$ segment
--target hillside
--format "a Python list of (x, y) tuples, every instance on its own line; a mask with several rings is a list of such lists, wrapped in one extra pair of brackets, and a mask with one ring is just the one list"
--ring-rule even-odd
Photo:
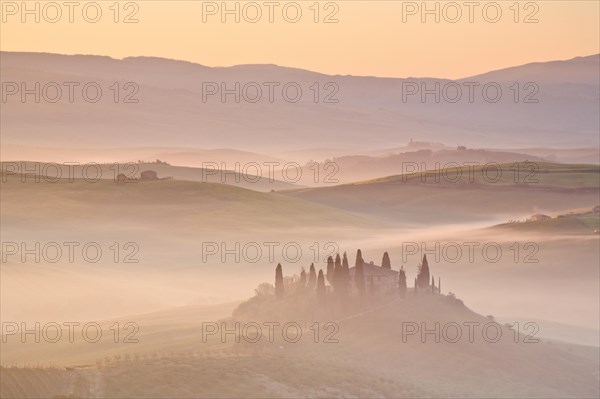
[(527, 216), (541, 212), (556, 212), (577, 207), (592, 207), (597, 204), (600, 187), (600, 170), (598, 166), (584, 165), (568, 165), (544, 163), (520, 163), (518, 169), (512, 164), (500, 164), (500, 168), (466, 167), (421, 171), (404, 175), (399, 175), (332, 187), (308, 188), (283, 192), (283, 194), (355, 212), (405, 223), (419, 223), (432, 224), (484, 220), (498, 222)]
[(505, 151), (530, 154), (533, 156), (542, 157), (552, 162), (578, 164), (600, 164), (600, 149), (596, 146), (586, 148), (570, 148), (566, 149), (554, 148), (530, 148), (506, 149)]
[[(162, 159), (160, 163), (139, 162), (88, 164), (67, 165), (63, 164), (26, 161), (1, 162), (0, 166), (5, 173), (18, 175), (22, 173), (33, 173), (41, 175), (46, 174), (46, 179), (51, 181), (57, 178), (67, 179), (71, 176), (78, 179), (88, 177), (95, 180), (97, 178), (115, 181), (120, 173), (131, 179), (139, 178), (141, 172), (149, 170), (157, 172), (159, 178), (167, 178), (171, 177), (175, 179), (208, 183), (221, 183), (257, 191), (267, 192), (273, 190), (291, 189), (299, 186), (279, 180), (273, 172), (273, 176), (269, 179), (267, 167), (261, 164), (253, 163), (259, 167), (254, 167), (249, 164), (242, 164), (238, 162), (237, 171), (235, 163), (206, 161), (205, 167), (186, 167), (167, 164)], [(243, 173), (246, 169), (250, 173), (266, 172), (266, 177)]]
[[(243, 394), (252, 397), (280, 397), (284, 395), (298, 397), (363, 396), (417, 398), (467, 397), (480, 398), (535, 397), (540, 398), (590, 398), (598, 396), (598, 348), (540, 341), (536, 343), (530, 332), (518, 333), (501, 324), (484, 338), (483, 326), (494, 322), (469, 310), (462, 302), (449, 296), (421, 294), (415, 298), (410, 291), (406, 299), (391, 298), (376, 306), (359, 313), (337, 318), (325, 317), (318, 319), (322, 322), (333, 322), (339, 327), (331, 337), (336, 343), (324, 343), (322, 335), (315, 343), (314, 332), (292, 311), (284, 318), (272, 318), (267, 309), (274, 306), (282, 307), (287, 302), (278, 305), (271, 299), (263, 300), (266, 312), (260, 317), (254, 314), (251, 319), (254, 323), (299, 321), (303, 326), (302, 338), (294, 344), (282, 338), (280, 329), (276, 330), (272, 343), (265, 334), (257, 343), (246, 342), (251, 336), (240, 336), (240, 343), (235, 343), (235, 334), (227, 336), (225, 348), (217, 335), (204, 344), (198, 331), (194, 342), (187, 339), (188, 345), (178, 350), (156, 349), (150, 346), (136, 347), (133, 353), (117, 356), (106, 356), (86, 368), (75, 369), (87, 397), (115, 398), (124, 396), (147, 397), (234, 397)], [(437, 343), (434, 336), (404, 335), (402, 324), (407, 322), (433, 327), (436, 322), (443, 326), (449, 323), (475, 323), (471, 341), (466, 335), (453, 343), (444, 339)], [(33, 378), (39, 371), (28, 369), (3, 369), (5, 398), (16, 397), (20, 384)], [(53, 381), (45, 383), (46, 392), (56, 392), (57, 380), (64, 377), (56, 374)], [(170, 346), (176, 347), (182, 336), (180, 331), (169, 335)], [(172, 319), (174, 323), (191, 322), (188, 316), (185, 320)], [(290, 303), (289, 310), (297, 306)]]
[(427, 170), (376, 179), (363, 183), (398, 183), (431, 184), (451, 186), (457, 184), (485, 185), (490, 188), (496, 186), (512, 186), (554, 190), (567, 189), (600, 189), (600, 166), (594, 165), (573, 165), (534, 161), (516, 161), (518, 162), (500, 164), (493, 162), (471, 166), (453, 166), (453, 165), (433, 167)]
[(586, 235), (597, 234), (600, 229), (600, 214), (589, 211), (585, 213), (576, 213), (560, 214), (549, 220), (529, 221), (525, 221), (517, 223), (508, 223), (495, 226), (491, 228), (499, 231), (525, 232), (552, 235), (561, 234)]
[[(28, 255), (24, 260), (18, 253), (7, 257), (0, 270), (1, 314), (10, 320), (58, 320), (100, 319), (142, 313), (177, 306), (214, 304), (236, 300), (251, 293), (254, 287), (247, 277), (264, 278), (271, 273), (271, 261), (285, 257), (284, 248), (291, 248), (288, 255), (298, 266), (320, 261), (341, 240), (370, 234), (383, 225), (363, 216), (275, 193), (264, 193), (224, 184), (170, 180), (117, 184), (106, 179), (92, 183), (82, 180), (36, 181), (32, 177), (23, 184), (18, 176), (3, 176), (0, 191), (2, 242), (43, 248), (56, 242), (61, 250), (58, 260)], [(91, 245), (99, 249), (97, 260), (87, 261), (82, 248)], [(77, 242), (74, 256), (70, 259), (68, 248), (62, 243)], [(38, 293), (52, 290), (53, 296), (42, 301)]]
[[(64, 178), (57, 180), (41, 179), (38, 183), (31, 175), (23, 184), (19, 175), (3, 175), (2, 192), (3, 210), (6, 216), (3, 222), (8, 224), (14, 221), (31, 222), (54, 221), (60, 223), (72, 223), (84, 220), (111, 223), (113, 215), (119, 215), (119, 219), (126, 222), (133, 222), (167, 228), (185, 220), (187, 224), (186, 229), (214, 229), (214, 225), (223, 228), (236, 225), (236, 229), (254, 227), (258, 225), (269, 226), (326, 225), (334, 223), (338, 225), (366, 226), (370, 223), (367, 219), (328, 207), (272, 193), (262, 193), (225, 184), (177, 180), (147, 181), (118, 184), (111, 180), (88, 182), (82, 179), (69, 180)], [(302, 219), (294, 220), (294, 215)], [(51, 214), (46, 211), (52, 209)]]
[[(491, 241), (501, 242), (506, 254), (498, 264), (483, 263), (480, 255), (475, 265), (463, 257), (457, 264), (441, 261), (440, 275), (462, 291), (466, 299), (498, 314), (535, 315), (540, 318), (552, 319), (547, 303), (555, 304), (557, 319), (580, 325), (593, 325), (595, 306), (577, 315), (570, 312), (568, 304), (596, 291), (597, 236), (592, 235), (593, 225), (577, 231), (577, 235), (586, 234), (583, 241), (564, 240), (568, 231), (560, 229), (543, 234), (537, 230), (502, 230), (476, 231), (464, 235), (442, 225), (460, 222), (459, 229), (488, 226), (541, 213), (557, 214), (573, 208), (589, 209), (598, 204), (597, 173), (593, 167), (582, 165), (545, 165), (536, 176), (544, 187), (512, 185), (509, 178), (496, 184), (451, 184), (423, 183), (415, 176), (405, 184), (399, 176), (335, 187), (263, 193), (223, 184), (170, 180), (119, 185), (109, 181), (89, 183), (80, 180), (51, 183), (47, 181), (21, 183), (17, 176), (9, 176), (0, 193), (4, 242), (50, 243), (59, 242), (98, 243), (105, 253), (98, 263), (85, 262), (80, 255), (72, 264), (63, 257), (60, 263), (34, 262), (30, 256), (24, 264), (18, 255), (11, 256), (2, 268), (2, 312), (7, 318), (33, 320), (72, 319), (92, 317), (103, 319), (178, 306), (221, 303), (236, 300), (251, 293), (257, 280), (271, 278), (273, 265), (280, 260), (297, 272), (312, 263), (323, 265), (327, 256), (341, 248), (360, 247), (375, 261), (379, 261), (383, 251), (390, 251), (395, 268), (402, 262), (411, 271), (419, 265), (415, 256), (403, 262), (403, 244), (408, 242)], [(513, 263), (510, 246), (516, 241), (539, 243), (538, 264)], [(491, 278), (514, 287), (513, 300), (499, 303), (484, 293), (501, 292), (502, 286), (485, 289), (480, 285)], [(123, 263), (123, 257), (132, 251), (122, 251), (117, 263), (112, 259), (114, 243), (135, 243), (134, 263)], [(556, 287), (564, 286), (565, 278), (568, 282), (569, 299), (558, 300), (554, 294)], [(291, 259), (282, 250), (288, 244), (301, 248), (301, 256)], [(54, 297), (42, 303), (31, 299), (52, 286)], [(242, 256), (242, 248), (261, 248), (260, 257)], [(567, 274), (562, 267), (567, 262), (576, 262), (579, 274)], [(204, 242), (220, 246), (215, 255), (205, 256)], [(527, 301), (519, 314), (509, 309), (518, 299)], [(276, 243), (272, 256), (265, 243)], [(532, 278), (525, 283), (521, 278), (524, 274)], [(90, 304), (94, 304), (94, 314), (89, 314)]]
[[(541, 340), (535, 343), (537, 336), (529, 331), (521, 331), (517, 334), (506, 326), (502, 326), (501, 340), (491, 343), (494, 334), (484, 337), (481, 330), (474, 330), (472, 343), (464, 327), (460, 339), (454, 343), (446, 340), (441, 332), (446, 324), (472, 322), (481, 327), (493, 321), (468, 309), (461, 301), (445, 295), (433, 295), (422, 292), (416, 298), (410, 290), (405, 299), (390, 298), (384, 303), (365, 310), (356, 316), (341, 316), (323, 315), (316, 320), (334, 321), (340, 326), (334, 337), (340, 342), (336, 344), (315, 344), (310, 342), (299, 345), (283, 344), (286, 352), (290, 351), (297, 355), (332, 358), (343, 364), (353, 364), (369, 373), (376, 373), (382, 378), (413, 384), (418, 388), (429, 390), (428, 381), (436, 381), (436, 388), (428, 394), (435, 397), (592, 397), (598, 390), (598, 348), (584, 347), (560, 344), (549, 344)], [(437, 322), (440, 326), (440, 341), (436, 342), (435, 334), (423, 336), (419, 333), (412, 336), (403, 335), (403, 323), (415, 323), (423, 330), (423, 324), (432, 330)], [(283, 322), (294, 320), (296, 305), (290, 304), (287, 317), (278, 317), (266, 313), (261, 316), (253, 313), (251, 320), (279, 320)], [(495, 374), (493, 378), (485, 377), (492, 366)], [(565, 379), (555, 380), (554, 375), (563, 375)]]
[[(3, 106), (5, 112), (2, 118), (3, 143), (33, 146), (110, 148), (144, 146), (163, 147), (186, 146), (190, 148), (235, 148), (267, 154), (309, 148), (346, 147), (354, 152), (396, 146), (413, 138), (444, 143), (452, 136), (453, 145), (466, 144), (477, 147), (528, 147), (533, 146), (588, 147), (597, 145), (599, 95), (597, 55), (559, 62), (540, 63), (534, 66), (526, 65), (460, 80), (458, 84), (473, 80), (482, 87), (491, 82), (500, 82), (503, 95), (499, 102), (488, 102), (479, 94), (474, 102), (467, 101), (466, 87), (459, 102), (422, 101), (419, 95), (403, 98), (405, 84), (447, 85), (450, 81), (443, 79), (401, 79), (329, 75), (271, 65), (253, 65), (213, 68), (187, 62), (148, 57), (117, 59), (102, 56), (3, 52), (1, 66), (4, 81), (22, 82), (95, 82), (107, 93), (98, 103), (88, 103), (80, 98), (72, 103), (65, 99), (56, 103), (24, 103), (12, 97)], [(277, 100), (270, 102), (265, 89), (259, 102), (224, 101), (217, 95), (203, 100), (203, 83), (224, 83), (229, 87), (250, 82), (278, 82), (282, 87), (289, 82), (299, 85), (304, 94), (298, 102), (286, 102), (279, 90)], [(110, 86), (116, 83), (136, 83), (135, 103), (114, 102)], [(534, 103), (524, 103), (524, 97), (533, 93), (524, 86), (531, 82), (538, 84)], [(522, 97), (514, 101), (513, 83), (520, 84)], [(316, 82), (321, 94), (315, 103), (312, 89)], [(337, 101), (324, 101), (330, 96)], [(122, 89), (128, 95), (133, 91)], [(35, 111), (36, 118), (29, 117)]]
[[(436, 168), (454, 169), (460, 165), (484, 165), (513, 164), (529, 162), (538, 164), (547, 163), (545, 159), (522, 152), (511, 152), (499, 150), (467, 149), (448, 148), (434, 149), (426, 148), (418, 149), (410, 145), (403, 149), (391, 149), (371, 155), (348, 155), (333, 157), (329, 156), (323, 163), (321, 185), (331, 185), (332, 181), (343, 184), (364, 180), (377, 179), (383, 176), (390, 176), (407, 173), (417, 170), (432, 170)], [(298, 182), (308, 186), (313, 186), (314, 165), (310, 164), (304, 167), (303, 175), (304, 179)], [(326, 170), (327, 161), (335, 164), (335, 170), (332, 165)]]

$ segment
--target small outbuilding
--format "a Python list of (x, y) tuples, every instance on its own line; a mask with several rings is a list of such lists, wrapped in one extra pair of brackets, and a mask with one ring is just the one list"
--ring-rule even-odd
[(157, 172), (156, 172), (152, 170), (145, 170), (147, 171), (142, 171), (140, 175), (140, 180), (143, 181), (150, 181), (159, 180), (158, 177)]
[(542, 214), (536, 214), (527, 219), (528, 222), (535, 222), (540, 221), (551, 220), (552, 218), (550, 216)]
[(120, 184), (125, 183), (127, 180), (127, 178), (125, 174), (121, 173), (117, 175), (116, 182)]

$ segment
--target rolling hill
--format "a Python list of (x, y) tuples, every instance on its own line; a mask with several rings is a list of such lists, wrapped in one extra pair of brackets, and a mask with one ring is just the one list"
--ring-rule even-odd
[(110, 221), (112, 215), (118, 215), (121, 221), (158, 226), (162, 224), (174, 225), (185, 220), (188, 224), (187, 229), (196, 228), (213, 230), (215, 226), (234, 226), (238, 230), (244, 227), (271, 226), (312, 226), (326, 226), (331, 224), (356, 226), (373, 224), (365, 218), (324, 206), (274, 193), (264, 193), (225, 184), (178, 180), (146, 181), (118, 184), (111, 180), (88, 182), (82, 179), (69, 180), (64, 178), (56, 180), (42, 179), (37, 183), (33, 177), (23, 183), (19, 175), (3, 175), (2, 192), (3, 207), (6, 217), (2, 221), (7, 224), (20, 218), (21, 222), (52, 220), (63, 216), (64, 223)]
[(548, 220), (529, 221), (516, 223), (507, 223), (491, 227), (491, 229), (502, 231), (525, 232), (550, 235), (563, 234), (583, 235), (598, 234), (600, 227), (600, 214), (590, 211), (583, 213), (575, 213), (561, 214)]
[[(53, 82), (79, 82), (81, 86), (93, 82), (103, 88), (104, 96), (96, 103), (84, 101), (79, 91), (79, 99), (71, 103), (66, 99), (56, 102), (21, 102), (19, 96), (11, 96), (3, 106), (2, 127), (3, 143), (34, 146), (111, 148), (145, 146), (203, 148), (234, 148), (268, 154), (310, 148), (345, 147), (353, 152), (397, 146), (412, 139), (446, 142), (450, 136), (456, 141), (448, 144), (481, 147), (527, 147), (531, 146), (590, 147), (597, 146), (599, 95), (598, 54), (565, 61), (520, 66), (458, 80), (408, 78), (402, 79), (329, 75), (271, 65), (247, 65), (213, 68), (187, 62), (148, 57), (125, 58), (121, 60), (98, 56), (3, 52), (0, 66), (4, 81), (30, 84)], [(226, 84), (229, 89), (237, 83), (242, 87), (249, 82), (278, 82), (282, 87), (291, 82), (299, 86), (304, 94), (298, 102), (285, 101), (281, 91), (276, 100), (270, 102), (265, 89), (259, 101), (222, 101), (220, 96), (203, 97), (205, 83)], [(473, 102), (468, 101), (465, 89), (459, 102), (421, 101), (420, 95), (403, 98), (406, 84), (425, 84), (429, 87), (475, 82), (482, 87), (489, 83), (500, 84), (503, 94), (498, 102), (485, 101), (481, 95)], [(116, 81), (127, 95), (131, 92), (123, 87), (128, 82), (135, 82), (137, 103), (115, 102), (110, 88)], [(525, 103), (522, 97), (533, 93), (524, 87), (529, 83), (537, 85), (534, 103)], [(522, 92), (515, 103), (513, 83), (519, 83)], [(320, 87), (320, 97), (314, 102), (314, 83)], [(329, 94), (337, 101), (324, 101)]]
[[(252, 397), (280, 397), (284, 395), (301, 397), (362, 396), (421, 398), (475, 397), (496, 398), (523, 397), (550, 398), (592, 398), (598, 395), (598, 348), (538, 340), (532, 331), (514, 330), (471, 311), (460, 301), (451, 296), (422, 293), (415, 297), (410, 291), (406, 299), (390, 298), (378, 305), (361, 312), (343, 316), (321, 314), (316, 320), (337, 324), (334, 343), (325, 343), (320, 335), (316, 342), (311, 324), (303, 324), (301, 339), (295, 343), (283, 338), (276, 326), (272, 342), (264, 333), (256, 343), (247, 342), (255, 336), (238, 333), (239, 343), (231, 332), (225, 340), (217, 334), (204, 343), (197, 326), (209, 318), (190, 321), (189, 314), (174, 312), (170, 322), (187, 326), (187, 333), (180, 329), (146, 336), (147, 342), (160, 343), (159, 349), (142, 343), (128, 353), (109, 353), (93, 362), (63, 371), (45, 372), (46, 383), (39, 385), (40, 370), (3, 368), (3, 397), (32, 397), (56, 391), (70, 369), (74, 380), (79, 381), (78, 391), (84, 397), (116, 398), (125, 396), (146, 397), (235, 397), (243, 393)], [(289, 322), (302, 320), (290, 298), (279, 304), (268, 298), (263, 300), (263, 313), (246, 319), (238, 312), (236, 319), (243, 323)], [(405, 322), (433, 329), (436, 322), (446, 332), (446, 325), (463, 326), (469, 322), (474, 330), (457, 338), (454, 332), (436, 340), (435, 335), (407, 334)], [(287, 316), (273, 317), (268, 308), (288, 308)], [(492, 332), (484, 335), (484, 326), (493, 325)], [(141, 330), (153, 317), (144, 316)], [(73, 390), (76, 384), (65, 384)]]
[[(28, 179), (23, 184), (19, 176), (2, 176), (0, 195), (2, 241), (19, 246), (46, 248), (56, 242), (60, 251), (56, 260), (34, 256), (9, 255), (3, 262), (1, 271), (2, 315), (8, 319), (40, 320), (94, 318), (106, 318), (192, 304), (211, 304), (235, 300), (252, 292), (254, 285), (249, 276), (264, 278), (271, 273), (271, 263), (286, 256), (299, 266), (324, 261), (340, 240), (369, 235), (383, 224), (363, 216), (275, 193), (265, 193), (224, 184), (169, 180), (117, 184), (106, 179), (91, 183), (80, 179), (55, 181)], [(99, 249), (95, 262), (86, 260), (82, 248), (91, 245)], [(73, 259), (64, 243), (78, 243)], [(53, 296), (42, 300), (38, 293), (51, 289)]]
[[(275, 171), (270, 178), (266, 165), (253, 163), (256, 167), (249, 164), (239, 164), (236, 171), (236, 163), (231, 163), (206, 161), (203, 167), (193, 167), (175, 166), (162, 162), (136, 162), (95, 164), (87, 163), (72, 165), (65, 164), (23, 161), (0, 162), (0, 166), (6, 174), (19, 175), (23, 174), (40, 175), (46, 180), (51, 181), (58, 178), (68, 179), (72, 178), (81, 179), (88, 178), (92, 180), (102, 179), (116, 181), (118, 174), (123, 174), (129, 179), (138, 179), (141, 172), (148, 170), (157, 172), (159, 178), (173, 178), (177, 180), (183, 180), (210, 183), (220, 183), (263, 192), (274, 190), (291, 189), (299, 186), (275, 178)], [(260, 176), (261, 172), (266, 172), (266, 177)], [(247, 174), (242, 171), (259, 174)], [(28, 177), (36, 179), (32, 176)]]
[(455, 167), (410, 173), (331, 187), (309, 188), (287, 191), (282, 194), (331, 206), (400, 223), (438, 224), (485, 220), (498, 222), (526, 217), (539, 212), (556, 212), (576, 207), (592, 207), (597, 205), (600, 186), (600, 170), (598, 166), (584, 165), (568, 165), (544, 163), (525, 163), (507, 164), (491, 167)]

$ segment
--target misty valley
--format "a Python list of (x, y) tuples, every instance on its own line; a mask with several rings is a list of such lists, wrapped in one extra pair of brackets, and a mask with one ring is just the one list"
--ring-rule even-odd
[(587, 1), (450, 2), (374, 1), (207, 1), (21, 2), (0, 2), (0, 399), (256, 398), (557, 398), (599, 398), (600, 392), (600, 2)]

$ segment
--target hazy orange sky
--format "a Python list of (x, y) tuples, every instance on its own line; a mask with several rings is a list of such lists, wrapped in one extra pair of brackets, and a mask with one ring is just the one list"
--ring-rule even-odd
[[(381, 1), (321, 1), (315, 8), (315, 1), (273, 2), (273, 22), (269, 22), (269, 7), (267, 1), (243, 2), (227, 1), (228, 8), (233, 9), (238, 2), (240, 23), (234, 22), (235, 15), (228, 15), (225, 23), (221, 22), (222, 2), (182, 1), (121, 1), (117, 17), (113, 0), (95, 2), (80, 1), (73, 9), (73, 22), (69, 23), (69, 8), (59, 1), (61, 16), (54, 24), (49, 21), (57, 18), (56, 8), (42, 2), (28, 1), (28, 6), (32, 11), (38, 2), (40, 22), (35, 22), (35, 14), (23, 15), (21, 1), (2, 1), (2, 20), (0, 44), (2, 50), (107, 55), (117, 58), (132, 56), (154, 56), (186, 60), (210, 66), (224, 66), (255, 63), (271, 63), (334, 74), (368, 75), (402, 77), (413, 76), (428, 76), (458, 78), (529, 62), (571, 58), (600, 52), (599, 1), (550, 1), (520, 2), (515, 6), (516, 1), (476, 2), (472, 9), (466, 6), (467, 1), (447, 2), (426, 2), (429, 9), (439, 8), (439, 22), (435, 22), (436, 14), (426, 15), (426, 23), (421, 22), (423, 2)], [(90, 21), (96, 18), (96, 7), (103, 12), (96, 23), (87, 22), (83, 17), (84, 4)], [(298, 8), (303, 12), (298, 22), (292, 24)], [(322, 22), (329, 14), (339, 22), (329, 23)], [(262, 16), (256, 23), (250, 22), (257, 14), (259, 8)], [(122, 23), (129, 14), (137, 23)], [(539, 22), (524, 23), (528, 17)], [(474, 22), (468, 22), (471, 13)]]

